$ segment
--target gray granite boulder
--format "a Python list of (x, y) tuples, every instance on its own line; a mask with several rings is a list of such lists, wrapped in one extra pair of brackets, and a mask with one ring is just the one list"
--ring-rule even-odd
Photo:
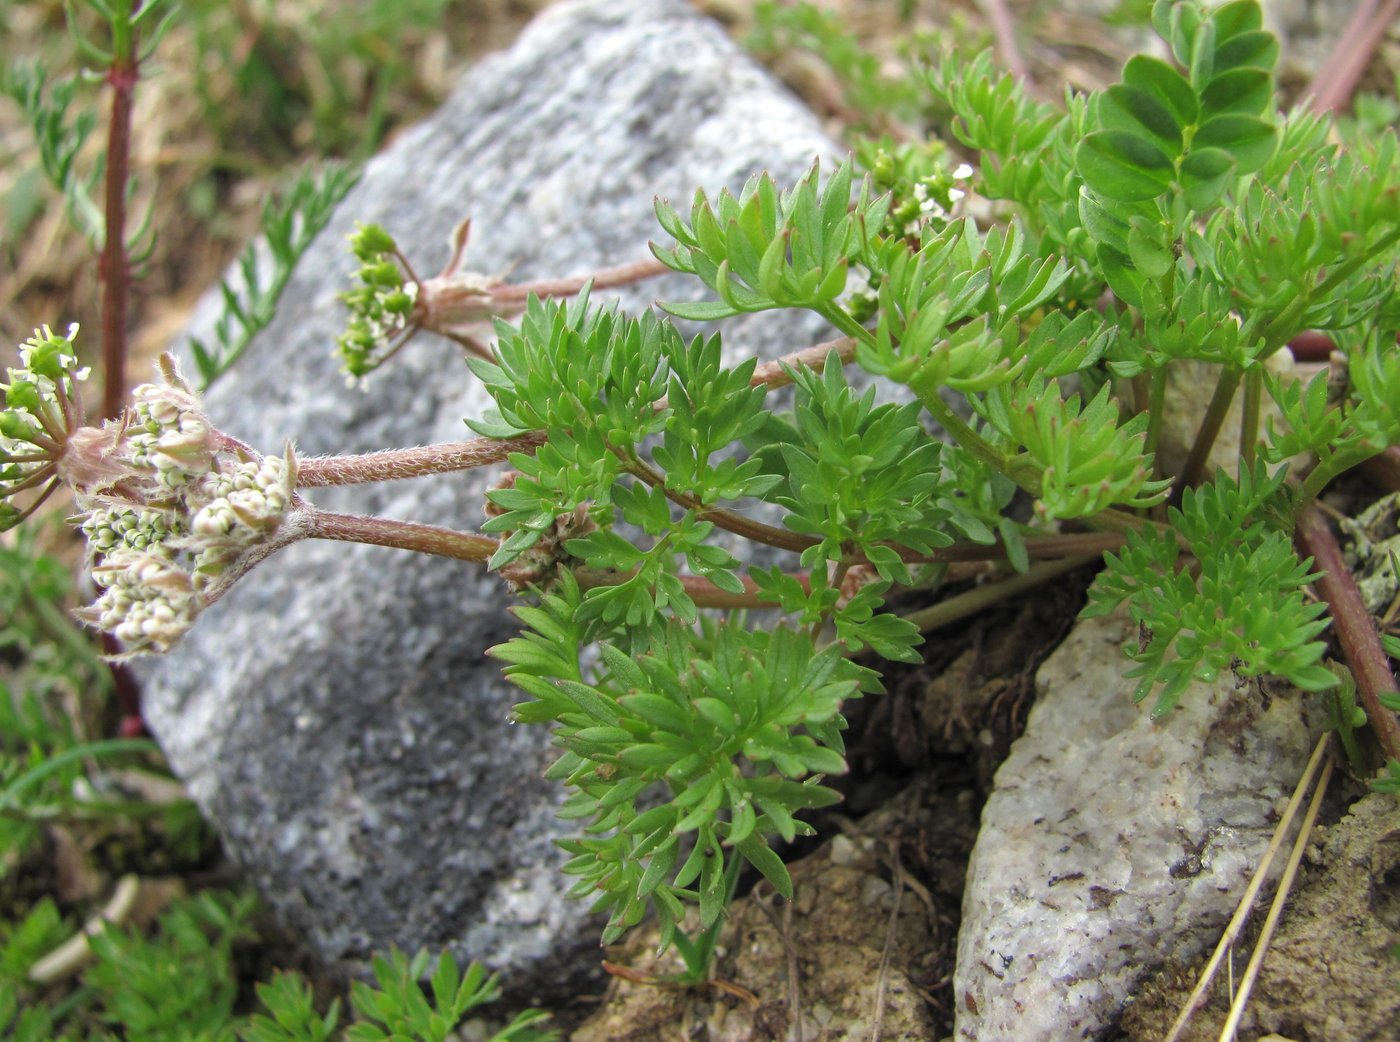
[[(514, 632), (500, 585), (473, 565), (379, 548), (321, 543), (299, 545), (261, 566), (204, 616), (183, 645), (145, 670), (145, 714), (178, 773), (273, 907), (327, 965), (353, 973), (385, 945), (445, 947), (488, 963), (543, 994), (568, 992), (575, 975), (597, 965), (599, 927), (582, 904), (564, 899), (557, 787), (540, 777), (551, 756), (545, 730), (507, 726), (516, 693), (482, 653)], [(355, 220), (380, 222), (395, 234), (423, 275), (447, 261), (449, 233), (464, 216), (474, 217), (469, 268), (510, 272), (511, 281), (570, 275), (646, 257), (647, 239), (662, 237), (652, 215), (653, 194), (686, 202), (697, 186), (736, 188), (760, 169), (790, 183), (819, 155), (838, 154), (810, 114), (682, 0), (585, 0), (557, 5), (538, 18), (512, 50), (479, 64), (432, 119), (406, 133), (373, 162), (295, 274), (279, 316), (207, 398), (208, 413), (220, 428), (270, 452), (290, 436), (307, 455), (362, 451), (468, 437), (462, 417), (480, 415), (487, 401), (451, 343), (422, 336), (374, 379), (367, 393), (347, 390), (330, 351), (344, 317), (336, 298), (354, 266), (344, 242)], [(475, 529), (491, 471), (379, 486), (313, 491), (316, 505)], [(761, 316), (729, 327), (730, 344), (770, 357), (833, 335), (820, 322)], [(624, 307), (641, 309), (659, 297), (700, 297), (700, 284), (674, 276), (623, 294)], [(219, 307), (212, 297), (201, 308), (191, 332), (206, 336)]]

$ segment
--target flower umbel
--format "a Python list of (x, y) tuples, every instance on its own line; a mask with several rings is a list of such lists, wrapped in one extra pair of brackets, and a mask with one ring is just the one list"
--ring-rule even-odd
[[(72, 489), (94, 581), (103, 593), (78, 617), (120, 638), (128, 655), (166, 651), (181, 637), (205, 607), (219, 597), (246, 568), (292, 536), (284, 522), (293, 503), (296, 467), (293, 454), (262, 456), (212, 428), (196, 396), (168, 357), (162, 360), (163, 382), (139, 385), (123, 417), (97, 428), (84, 426), (74, 383), (88, 374), (77, 366), (74, 325), (64, 337), (44, 327), (20, 347), (21, 368), (9, 368), (0, 423), (0, 530), (19, 523), (61, 484)], [(8, 503), (9, 497), (35, 489), (43, 490), (24, 511)]]
[[(61, 483), (58, 466), (67, 448), (70, 433), (82, 424), (82, 408), (75, 384), (88, 376), (89, 369), (79, 367), (73, 341), (79, 327), (73, 323), (65, 336), (55, 335), (47, 324), (19, 347), (21, 367), (7, 369), (7, 383), (0, 385), (4, 408), (0, 415), (0, 531), (10, 529), (29, 516)], [(40, 488), (40, 493), (23, 510), (10, 501), (10, 496)]]
[(79, 504), (90, 509), (83, 523), (95, 582), (106, 591), (82, 617), (121, 638), (129, 654), (166, 651), (183, 635), (199, 614), (275, 543), (294, 498), (295, 466), (290, 449), (285, 456), (262, 456), (214, 431), (194, 396), (167, 364), (165, 384), (140, 386), (134, 393), (135, 404), (116, 431), (116, 455), (127, 463), (126, 475), (94, 494), (78, 490)]
[(411, 321), (420, 285), (410, 274), (406, 281), (398, 249), (392, 237), (379, 225), (359, 225), (351, 238), (352, 249), (361, 265), (356, 275), (356, 287), (339, 295), (352, 313), (345, 332), (337, 341), (337, 352), (351, 382), (361, 379), (378, 366), (401, 345), (394, 342), (411, 336)]

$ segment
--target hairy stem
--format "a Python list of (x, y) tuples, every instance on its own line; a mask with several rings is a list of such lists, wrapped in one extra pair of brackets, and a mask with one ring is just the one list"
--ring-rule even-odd
[(807, 367), (821, 373), (829, 355), (835, 352), (842, 367), (854, 360), (856, 340), (847, 336), (825, 342), (788, 354), (777, 360), (762, 363), (757, 366), (750, 381), (751, 386), (763, 386), (771, 390), (792, 384), (792, 379), (787, 370)]
[(397, 548), (485, 564), (499, 547), (498, 541), (489, 537), (438, 526), (386, 518), (328, 512), (303, 503), (301, 510), (304, 537), (355, 542)]
[(578, 295), (589, 284), (596, 290), (629, 285), (668, 273), (672, 270), (653, 258), (628, 264), (602, 269), (588, 276), (581, 276), (494, 287), (491, 291), (492, 299), (510, 304), (524, 304), (531, 295), (548, 298)]
[(1324, 515), (1315, 506), (1309, 506), (1301, 513), (1295, 535), (1301, 553), (1311, 556), (1322, 576), (1317, 582), (1317, 590), (1328, 604), (1335, 634), (1356, 681), (1359, 698), (1378, 739), (1388, 758), (1400, 760), (1400, 718), (1380, 703), (1379, 694), (1397, 689), (1373, 619), (1367, 610)]
[(472, 334), (484, 323), (515, 317), (524, 311), (530, 297), (551, 298), (574, 296), (590, 285), (595, 290), (629, 285), (670, 271), (654, 259), (599, 270), (589, 275), (516, 284), (501, 283), (478, 275), (458, 273), (450, 267), (448, 273), (419, 283), (419, 298), (412, 317), (413, 325), (455, 340), (489, 360), (490, 354)]
[(315, 487), (354, 484), (412, 478), (421, 476), (454, 472), (505, 461), (514, 452), (531, 452), (546, 441), (544, 432), (530, 432), (510, 439), (479, 438), (420, 447), (384, 451), (358, 455), (300, 458), (297, 463), (297, 487)]

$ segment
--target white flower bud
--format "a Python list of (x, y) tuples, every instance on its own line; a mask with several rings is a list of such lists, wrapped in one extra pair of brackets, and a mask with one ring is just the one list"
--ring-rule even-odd
[(128, 655), (168, 650), (193, 623), (203, 605), (190, 575), (168, 559), (127, 549), (118, 549), (104, 559), (94, 570), (94, 579), (108, 588), (93, 606), (79, 613), (80, 617), (112, 633), (126, 645)]

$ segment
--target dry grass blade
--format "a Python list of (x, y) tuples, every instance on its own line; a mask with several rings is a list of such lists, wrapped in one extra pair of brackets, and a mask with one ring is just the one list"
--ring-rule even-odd
[(1322, 775), (1294, 843), (1288, 862), (1241, 983), (1219, 1037), (1220, 1042), (1229, 1042), (1234, 1039), (1237, 1026), (1246, 1006), (1289, 894), (1330, 779), (1335, 762), (1329, 759), (1324, 767)]
[(1248, 920), (1254, 901), (1266, 878), (1271, 865), (1311, 784), (1330, 742), (1330, 732), (1319, 740), (1279, 822), (1268, 847), (1238, 904), (1236, 910), (1207, 966), (1163, 1042), (1177, 1042), (1191, 1017), (1204, 1002), (1206, 993)]
[(885, 1010), (889, 966), (896, 939), (896, 933), (904, 889), (905, 873), (899, 857), (899, 844), (895, 842), (890, 844), (890, 855), (894, 886), (893, 901), (878, 971), (875, 1006), (870, 1042), (880, 1042), (882, 1022)]
[(42, 985), (50, 985), (68, 978), (79, 972), (93, 957), (89, 939), (110, 924), (120, 925), (124, 923), (135, 905), (140, 888), (140, 880), (135, 874), (129, 874), (119, 879), (112, 896), (102, 910), (85, 924), (80, 932), (34, 963), (28, 974), (29, 981)]

